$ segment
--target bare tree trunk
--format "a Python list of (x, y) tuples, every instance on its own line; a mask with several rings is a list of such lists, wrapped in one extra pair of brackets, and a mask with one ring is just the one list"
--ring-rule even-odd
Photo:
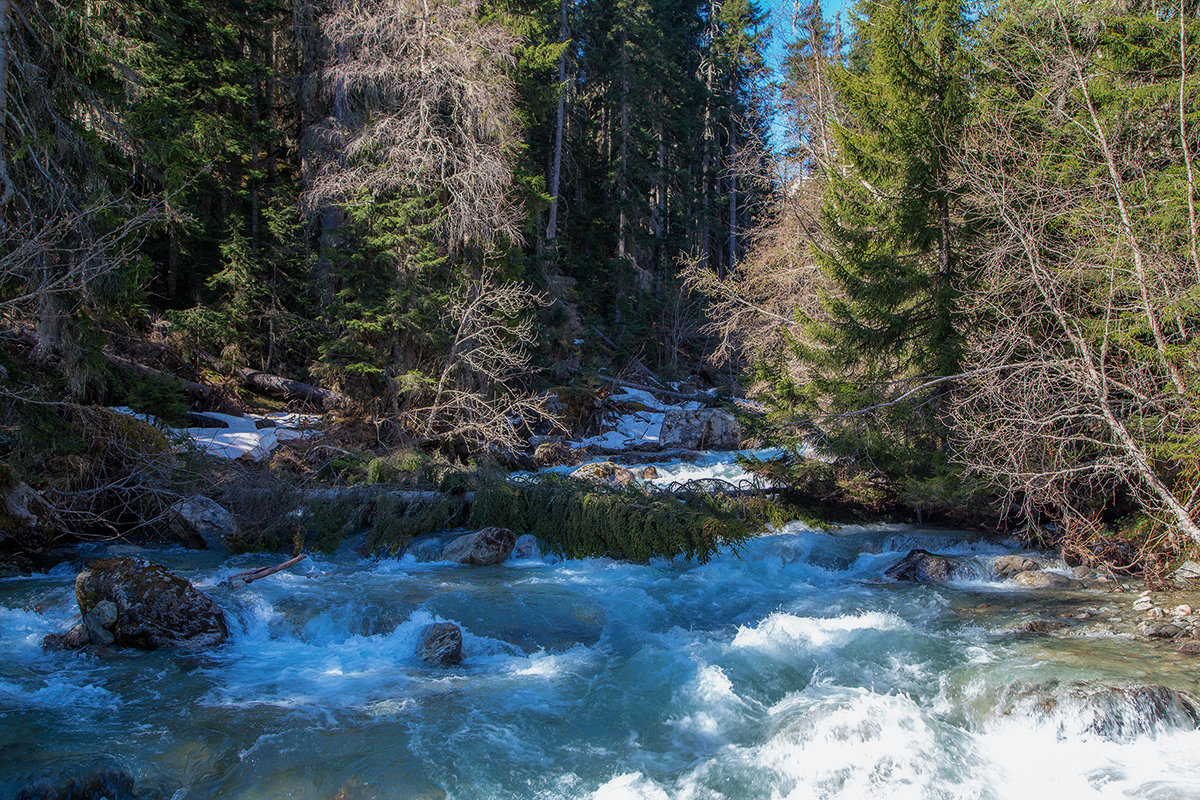
[(629, 258), (628, 229), (629, 181), (628, 176), (628, 145), (630, 121), (629, 92), (630, 88), (629, 67), (629, 49), (627, 28), (623, 27), (621, 37), (621, 101), (620, 119), (621, 141), (619, 151), (620, 175), (620, 192), (621, 206), (619, 216), (619, 238), (618, 247), (619, 257)]
[(566, 53), (565, 45), (568, 40), (567, 13), (567, 0), (560, 0), (560, 40), (564, 45), (564, 49), (560, 56), (558, 68), (559, 93), (556, 111), (555, 141), (554, 146), (550, 185), (551, 201), (545, 239), (553, 241), (556, 237), (559, 196), (565, 113)]
[(10, 0), (0, 0), (0, 184), (0, 208), (7, 204), (15, 192), (15, 188), (7, 168), (7, 148), (5, 138), (5, 131), (7, 126), (10, 49), (9, 39), (10, 35)]
[[(737, 257), (737, 174), (732, 169), (737, 157), (736, 149), (737, 141), (736, 123), (731, 112), (729, 132), (729, 166), (730, 170), (729, 179), (728, 206), (728, 240), (726, 269), (731, 272)], [(718, 274), (723, 276), (728, 272)]]

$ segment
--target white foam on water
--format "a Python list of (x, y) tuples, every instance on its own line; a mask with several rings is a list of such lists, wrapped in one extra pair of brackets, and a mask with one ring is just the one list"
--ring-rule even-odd
[(856, 615), (846, 615), (830, 618), (800, 617), (785, 613), (774, 613), (754, 627), (740, 627), (731, 644), (732, 648), (751, 649), (769, 652), (777, 652), (782, 649), (792, 649), (798, 645), (821, 647), (843, 643), (862, 630), (883, 631), (905, 630), (910, 626), (903, 619), (891, 614), (879, 612), (868, 612)]

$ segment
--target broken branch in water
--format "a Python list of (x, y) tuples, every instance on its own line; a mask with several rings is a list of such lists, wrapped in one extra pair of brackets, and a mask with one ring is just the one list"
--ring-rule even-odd
[(277, 565), (250, 570), (237, 574), (229, 579), (228, 583), (235, 588), (239, 588), (244, 585), (259, 579), (267, 577), (290, 567), (306, 558), (307, 554), (301, 554)]

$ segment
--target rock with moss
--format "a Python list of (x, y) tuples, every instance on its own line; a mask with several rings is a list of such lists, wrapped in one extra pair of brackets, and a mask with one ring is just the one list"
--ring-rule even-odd
[(730, 412), (720, 409), (703, 409), (699, 410), (671, 410), (666, 413), (660, 433), (660, 442), (663, 448), (680, 448), (692, 450), (736, 450), (741, 446), (742, 430), (740, 425)]
[[(108, 644), (150, 650), (166, 647), (198, 649), (220, 644), (228, 634), (223, 613), (211, 597), (195, 588), (190, 582), (161, 566), (139, 559), (114, 557), (97, 561), (76, 577), (76, 599), (92, 644)], [(95, 641), (108, 637), (100, 630), (112, 636), (109, 642)]]
[(516, 543), (516, 536), (511, 530), (497, 527), (488, 527), (455, 538), (442, 550), (441, 559), (462, 564), (481, 566), (495, 565), (503, 563), (513, 551)]
[(182, 500), (168, 510), (168, 525), (171, 533), (189, 547), (196, 549), (225, 550), (240, 540), (239, 526), (230, 512), (210, 498), (200, 495), (193, 495)]
[(585, 464), (572, 471), (570, 477), (579, 480), (586, 481), (600, 485), (624, 486), (631, 486), (636, 485), (637, 481), (634, 473), (627, 468), (609, 461)]

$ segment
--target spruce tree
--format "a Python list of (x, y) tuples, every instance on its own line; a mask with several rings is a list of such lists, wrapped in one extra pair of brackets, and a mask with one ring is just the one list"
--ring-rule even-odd
[[(968, 108), (964, 39), (967, 25), (960, 0), (866, 0), (858, 6), (849, 61), (832, 75), (843, 111), (833, 130), (838, 153), (828, 172), (829, 186), (821, 216), (832, 245), (818, 256), (832, 286), (823, 299), (824, 317), (810, 326), (811, 342), (803, 352), (817, 373), (810, 390), (829, 401), (833, 411), (844, 411), (890, 401), (928, 380), (954, 375), (959, 369), (963, 337), (960, 309), (959, 227), (954, 218), (955, 191), (950, 180), (950, 163), (959, 141)], [(937, 398), (948, 390), (945, 382), (882, 415), (892, 445), (906, 444), (926, 448), (945, 440), (937, 416)]]

